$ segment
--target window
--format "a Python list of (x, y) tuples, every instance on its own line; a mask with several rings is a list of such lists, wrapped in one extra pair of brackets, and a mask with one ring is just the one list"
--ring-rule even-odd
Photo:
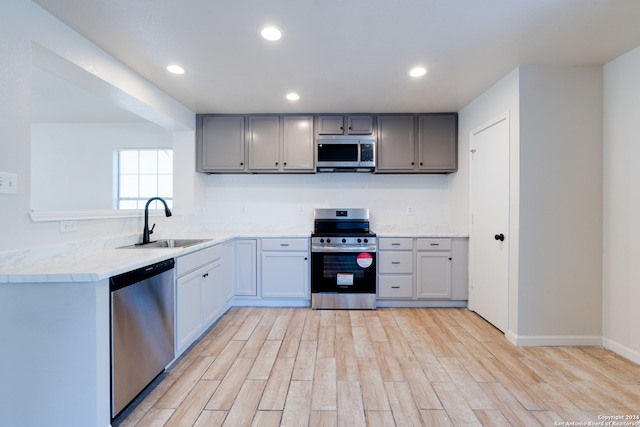
[[(172, 208), (173, 188), (173, 149), (124, 149), (116, 151), (117, 165), (116, 171), (117, 185), (116, 209), (144, 209), (146, 203), (150, 197), (161, 197), (166, 201), (168, 206)], [(155, 201), (149, 207), (153, 209), (164, 208)]]

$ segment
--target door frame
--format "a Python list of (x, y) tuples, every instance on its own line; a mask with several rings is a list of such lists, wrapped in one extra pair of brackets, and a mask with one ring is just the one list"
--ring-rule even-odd
[[(508, 136), (507, 157), (509, 160), (507, 178), (507, 201), (506, 205), (507, 213), (507, 222), (505, 229), (509, 236), (504, 243), (506, 246), (506, 277), (507, 281), (506, 286), (507, 295), (505, 297), (507, 311), (506, 316), (505, 335), (509, 335), (510, 327), (511, 311), (510, 307), (511, 279), (511, 243), (512, 239), (511, 226), (511, 174), (512, 170), (511, 153), (511, 140), (512, 142), (510, 112), (511, 111), (507, 110), (471, 130), (469, 140), (469, 206), (470, 210), (469, 221), (470, 240), (469, 249), (469, 293), (472, 293), (471, 286), (474, 276), (474, 260), (475, 252), (473, 243), (471, 242), (473, 225), (474, 199), (473, 165), (472, 156), (475, 151), (473, 143), (474, 137), (484, 131), (505, 121), (507, 125)], [(472, 304), (469, 304), (469, 309), (475, 312)]]

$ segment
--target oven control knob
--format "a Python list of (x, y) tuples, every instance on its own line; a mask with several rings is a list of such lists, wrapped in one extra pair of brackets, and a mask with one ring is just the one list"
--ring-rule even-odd
[(328, 243), (332, 242), (330, 241), (332, 240), (328, 238), (326, 241)]
[(346, 243), (347, 240), (344, 238), (342, 239), (342, 243)]
[(368, 239), (366, 237), (364, 240), (365, 243), (368, 243)]
[(320, 243), (324, 243), (325, 242), (324, 238), (321, 238), (320, 241)]
[(363, 242), (362, 241), (362, 239), (358, 238), (357, 241), (359, 243)]

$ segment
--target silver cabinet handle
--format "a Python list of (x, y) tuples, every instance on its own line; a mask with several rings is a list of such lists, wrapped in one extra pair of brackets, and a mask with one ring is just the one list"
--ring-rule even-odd
[(395, 265), (399, 265), (401, 263), (398, 261), (392, 261), (391, 264)]
[(392, 289), (398, 289), (401, 287), (399, 286), (391, 286)]
[(290, 244), (281, 243), (280, 246), (284, 247), (288, 247), (289, 245)]
[(429, 245), (434, 246), (439, 246), (439, 243), (432, 243)]

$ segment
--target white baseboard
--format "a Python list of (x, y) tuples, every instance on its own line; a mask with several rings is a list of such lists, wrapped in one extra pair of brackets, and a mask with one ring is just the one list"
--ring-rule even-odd
[(603, 346), (603, 338), (600, 336), (546, 336), (542, 335), (538, 336), (531, 336), (515, 335), (512, 331), (508, 331), (505, 335), (508, 340), (515, 345), (523, 347), (530, 346)]
[(253, 306), (258, 307), (292, 307), (296, 308), (301, 307), (311, 307), (311, 300), (290, 299), (292, 300), (282, 299), (242, 299), (236, 298), (233, 302), (233, 306), (238, 307), (249, 307)]
[(434, 300), (430, 301), (398, 300), (384, 300), (378, 299), (375, 305), (379, 308), (387, 308), (391, 307), (396, 308), (467, 308), (467, 300)]
[(610, 339), (603, 337), (602, 340), (602, 345), (606, 348), (640, 365), (640, 351), (635, 350), (628, 347)]

